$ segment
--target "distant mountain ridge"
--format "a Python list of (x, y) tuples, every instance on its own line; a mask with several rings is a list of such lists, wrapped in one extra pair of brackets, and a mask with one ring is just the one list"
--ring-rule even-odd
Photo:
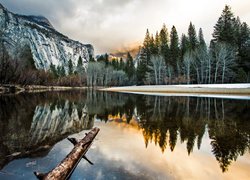
[(86, 68), (90, 58), (94, 56), (94, 47), (90, 44), (83, 44), (77, 41), (71, 39), (57, 31), (53, 26), (48, 19), (42, 16), (32, 16), (21, 15), (15, 14), (9, 11), (0, 3), (0, 28), (3, 34), (3, 36), (6, 42), (5, 44), (11, 52), (15, 52), (14, 48), (17, 43), (22, 44), (27, 43), (30, 45), (33, 56), (35, 63), (36, 68), (41, 69), (49, 69), (50, 65), (52, 64), (56, 66), (64, 66), (67, 71), (68, 62), (71, 58), (74, 66), (77, 66), (77, 61), (81, 55), (83, 62), (83, 66)]

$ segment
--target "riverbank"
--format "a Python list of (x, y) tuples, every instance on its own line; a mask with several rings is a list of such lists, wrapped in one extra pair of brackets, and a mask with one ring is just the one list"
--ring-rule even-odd
[(249, 95), (250, 97), (250, 85), (249, 83), (247, 84), (212, 84), (192, 85), (160, 85), (140, 86), (136, 86), (116, 87), (100, 89), (102, 91), (121, 92), (142, 93), (166, 93), (164, 94), (171, 93), (186, 93), (207, 94), (213, 94), (244, 95)]
[(31, 85), (26, 86), (14, 85), (2, 85), (4, 86), (0, 86), (0, 94), (9, 93), (14, 93), (16, 94), (24, 92), (36, 92), (53, 91), (60, 91), (75, 90), (79, 90), (86, 89), (89, 87), (77, 87), (59, 86), (49, 86)]

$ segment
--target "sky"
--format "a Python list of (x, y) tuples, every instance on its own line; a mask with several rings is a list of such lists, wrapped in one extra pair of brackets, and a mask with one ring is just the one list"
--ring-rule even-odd
[(80, 0), (5, 0), (0, 0), (3, 5), (11, 11), (19, 14), (32, 15), (42, 15), (49, 19), (53, 26), (60, 32), (75, 40), (85, 43), (89, 43), (94, 46), (96, 54), (109, 53), (119, 50), (127, 50), (141, 44), (144, 38), (147, 27), (151, 33), (155, 34), (156, 31), (161, 29), (164, 22), (170, 30), (174, 24), (177, 29), (180, 38), (182, 33), (187, 33), (188, 26), (191, 20), (197, 30), (202, 27), (206, 41), (209, 42), (213, 31), (213, 27), (218, 19), (225, 5), (230, 5), (235, 15), (240, 17), (240, 19), (250, 25), (250, 0)]

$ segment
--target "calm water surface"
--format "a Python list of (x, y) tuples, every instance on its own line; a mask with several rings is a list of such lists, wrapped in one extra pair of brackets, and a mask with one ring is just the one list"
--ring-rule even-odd
[(54, 92), (0, 96), (0, 179), (36, 179), (33, 173), (34, 171), (47, 172), (53, 168), (72, 150), (73, 146), (67, 141), (67, 137), (83, 138), (85, 133), (95, 126), (101, 129), (86, 156), (95, 164), (92, 166), (82, 159), (70, 179), (244, 179), (249, 179), (250, 175), (250, 100), (239, 100), (190, 97), (166, 97), (87, 91), (71, 91), (58, 93)]

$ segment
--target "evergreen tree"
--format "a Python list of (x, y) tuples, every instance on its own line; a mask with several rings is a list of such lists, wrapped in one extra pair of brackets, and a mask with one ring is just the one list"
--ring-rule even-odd
[(71, 59), (70, 59), (68, 63), (68, 75), (72, 75), (74, 70), (73, 67), (73, 63)]
[(65, 69), (62, 65), (61, 68), (60, 72), (62, 77), (66, 76), (66, 74)]
[(89, 62), (95, 62), (95, 59), (90, 53), (89, 58)]
[(239, 50), (240, 62), (239, 60), (240, 65), (244, 70), (248, 76), (249, 79), (250, 77), (250, 30), (247, 24), (245, 23), (246, 22), (242, 23), (240, 32), (239, 41)]
[(188, 51), (189, 47), (189, 42), (188, 37), (184, 34), (182, 34), (181, 41), (181, 60), (183, 61), (184, 54)]
[(139, 54), (138, 60), (138, 64), (136, 73), (136, 77), (138, 81), (139, 86), (140, 85), (144, 84), (144, 82), (147, 70), (147, 65), (149, 64), (150, 60), (150, 54), (151, 56), (150, 47), (150, 43), (152, 46), (152, 38), (150, 38), (149, 30), (147, 28), (145, 37), (144, 39), (143, 46), (144, 47), (140, 48), (138, 55)]
[(168, 46), (169, 40), (168, 35), (168, 31), (165, 24), (163, 24), (163, 26), (161, 30), (159, 35), (160, 37), (160, 54), (163, 56), (166, 63), (167, 64), (169, 64), (169, 44)]
[(58, 74), (57, 69), (55, 65), (51, 63), (50, 66), (50, 71), (53, 75), (53, 76), (57, 78), (58, 76)]
[(56, 71), (57, 74), (60, 78), (61, 76), (61, 67), (59, 66), (57, 66)]
[(77, 64), (76, 70), (78, 74), (83, 74), (84, 72), (83, 62), (81, 56), (79, 56)]
[(198, 34), (199, 42), (199, 46), (206, 46), (206, 43), (205, 42), (203, 32), (201, 27), (199, 30), (199, 36)]
[(155, 54), (159, 54), (160, 50), (160, 38), (157, 30), (155, 37), (155, 43), (154, 41), (155, 47)]
[(249, 42), (250, 38), (250, 30), (248, 26), (244, 21), (241, 25), (239, 35), (238, 42), (239, 50), (243, 49), (245, 45), (246, 46)]
[[(249, 29), (246, 23), (241, 23), (240, 19), (239, 17), (235, 18), (233, 13), (228, 5), (226, 5), (214, 28), (213, 37), (214, 39), (212, 40), (215, 45), (211, 48), (215, 48), (216, 43), (224, 43), (230, 46), (225, 46), (227, 47), (232, 46), (235, 48), (237, 56), (235, 57), (237, 61), (236, 60), (237, 64), (240, 68), (238, 68), (236, 73), (238, 74), (242, 74), (242, 75), (238, 75), (238, 78), (243, 75), (246, 76), (245, 81), (249, 80), (250, 76), (250, 62), (249, 64), (250, 56), (250, 42)], [(213, 58), (216, 55), (212, 54)], [(245, 78), (240, 78), (243, 79)]]
[(240, 49), (240, 45), (241, 33), (241, 22), (239, 17), (237, 17), (235, 21), (235, 26), (234, 27), (235, 29), (236, 43), (237, 44), (239, 49)]
[(104, 56), (104, 61), (106, 66), (110, 65), (109, 64), (109, 55), (106, 53)]
[(146, 64), (148, 64), (150, 60), (150, 53), (151, 55), (150, 50), (151, 38), (150, 37), (149, 30), (147, 29), (143, 44), (143, 48), (146, 56)]
[(35, 64), (31, 50), (30, 46), (27, 44), (26, 44), (21, 48), (21, 52), (19, 56), (21, 62), (23, 63), (24, 67), (25, 68), (29, 68), (34, 70), (36, 69)]
[(134, 68), (133, 59), (130, 53), (128, 51), (127, 56), (127, 58), (125, 71), (127, 75), (129, 80), (131, 81), (133, 78), (135, 69), (134, 71)]
[(180, 55), (179, 42), (177, 30), (176, 29), (174, 25), (171, 30), (170, 37), (170, 65), (175, 68), (173, 69), (176, 70), (176, 66), (178, 59), (179, 61)]
[(237, 35), (236, 26), (236, 21), (231, 9), (228, 5), (226, 5), (214, 28), (213, 37), (215, 42), (221, 42), (228, 43), (231, 45), (235, 45), (237, 40), (236, 39), (236, 33)]
[(112, 59), (111, 62), (111, 67), (112, 65), (114, 69), (117, 70), (119, 69), (119, 63), (117, 59)]
[(191, 21), (188, 29), (188, 37), (191, 51), (192, 50), (193, 50), (197, 48), (198, 42), (196, 32), (195, 27), (192, 23)]
[(120, 57), (119, 64), (119, 70), (125, 70), (125, 64), (122, 57), (121, 59)]
[(63, 66), (57, 66), (57, 72), (56, 72), (59, 78), (60, 77), (64, 77), (66, 75), (65, 70)]
[(157, 52), (156, 46), (155, 45), (155, 41), (153, 35), (153, 33), (150, 38), (150, 42), (149, 46), (150, 50), (150, 54), (156, 54)]
[(146, 53), (144, 47), (142, 47), (142, 49), (141, 47), (139, 51), (138, 64), (136, 74), (137, 80), (137, 84), (139, 85), (143, 85), (144, 83), (144, 81), (146, 77), (147, 68), (147, 64), (146, 60), (147, 58)]
[(104, 55), (100, 55), (97, 59), (98, 62), (104, 62), (106, 66), (106, 68), (109, 64), (109, 56), (106, 52)]

